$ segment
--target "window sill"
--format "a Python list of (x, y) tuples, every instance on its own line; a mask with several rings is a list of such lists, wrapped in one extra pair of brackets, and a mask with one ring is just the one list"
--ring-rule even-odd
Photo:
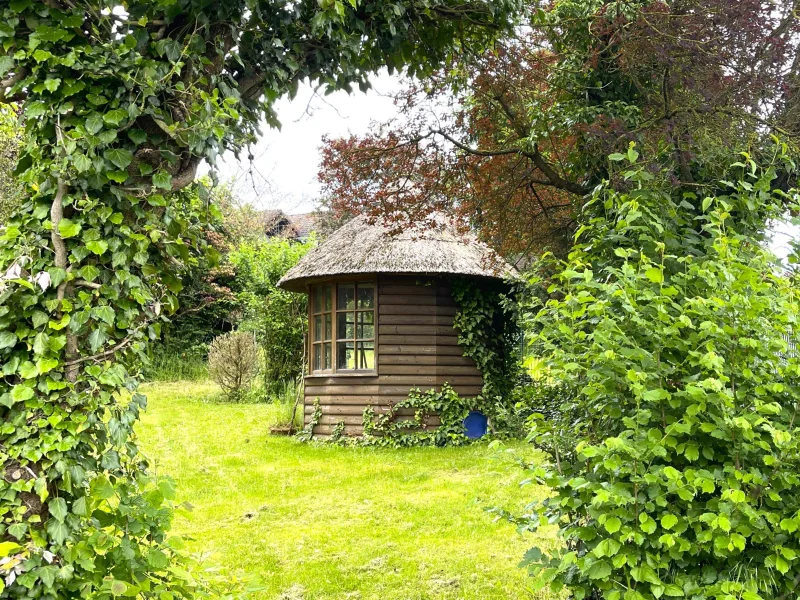
[(347, 371), (343, 372), (318, 373), (314, 373), (305, 375), (305, 379), (327, 378), (338, 377), (344, 378), (353, 377), (377, 377), (378, 375), (377, 371)]

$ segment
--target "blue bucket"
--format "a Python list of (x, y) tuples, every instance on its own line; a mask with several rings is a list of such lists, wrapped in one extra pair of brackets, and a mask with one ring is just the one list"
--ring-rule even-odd
[(465, 436), (471, 439), (478, 439), (486, 435), (488, 428), (488, 417), (479, 411), (471, 411), (463, 421)]

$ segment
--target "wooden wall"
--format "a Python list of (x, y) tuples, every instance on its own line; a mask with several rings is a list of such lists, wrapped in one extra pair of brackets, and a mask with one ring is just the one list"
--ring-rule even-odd
[(483, 382), (480, 373), (472, 359), (464, 357), (453, 326), (453, 318), (458, 309), (444, 280), (410, 276), (378, 275), (378, 327), (376, 344), (378, 348), (378, 376), (308, 376), (305, 381), (305, 423), (311, 418), (315, 398), (319, 398), (322, 416), (314, 432), (319, 437), (328, 436), (339, 422), (344, 422), (346, 433), (357, 434), (362, 431), (362, 419), (364, 408), (369, 405), (374, 406), (376, 413), (385, 411), (388, 404), (406, 399), (410, 388), (431, 389), (447, 382), (463, 397), (474, 397), (480, 393)]

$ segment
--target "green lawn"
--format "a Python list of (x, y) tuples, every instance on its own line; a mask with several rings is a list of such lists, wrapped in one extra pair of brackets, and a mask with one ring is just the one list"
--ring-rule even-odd
[[(142, 449), (158, 472), (171, 475), (177, 480), (179, 498), (195, 506), (189, 517), (177, 517), (175, 531), (192, 537), (194, 548), (211, 551), (216, 561), (232, 570), (256, 575), (265, 588), (258, 598), (287, 600), (346, 599), (414, 600), (419, 599), (490, 599), (549, 598), (529, 592), (527, 574), (516, 566), (527, 548), (554, 542), (520, 535), (510, 523), (496, 521), (484, 510), (488, 505), (520, 509), (543, 489), (518, 486), (524, 474), (513, 466), (507, 452), (490, 449), (484, 443), (465, 448), (385, 450), (307, 444), (267, 434), (277, 409), (269, 405), (229, 405), (210, 402), (216, 391), (212, 384), (176, 383), (145, 385), (150, 407), (137, 428)], [(520, 453), (530, 452), (522, 443), (510, 445)]]

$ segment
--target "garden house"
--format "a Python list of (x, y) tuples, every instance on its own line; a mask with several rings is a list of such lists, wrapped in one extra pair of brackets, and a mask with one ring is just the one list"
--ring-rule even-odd
[(305, 377), (305, 424), (312, 418), (316, 397), (322, 413), (314, 430), (315, 437), (329, 437), (337, 425), (348, 434), (361, 433), (364, 409), (371, 405), (377, 414), (407, 397), (411, 388), (428, 389), (448, 383), (464, 398), (474, 397), (482, 391), (483, 379), (473, 359), (464, 356), (453, 321), (459, 309), (450, 291), (453, 276), (470, 278), (479, 286), (481, 281), (495, 283), (513, 270), (474, 237), (461, 235), (442, 218), (437, 228), (408, 230), (394, 235), (381, 223), (372, 224), (363, 216), (351, 220), (310, 252), (277, 283), (284, 289), (309, 294), (309, 343), (308, 368)]

